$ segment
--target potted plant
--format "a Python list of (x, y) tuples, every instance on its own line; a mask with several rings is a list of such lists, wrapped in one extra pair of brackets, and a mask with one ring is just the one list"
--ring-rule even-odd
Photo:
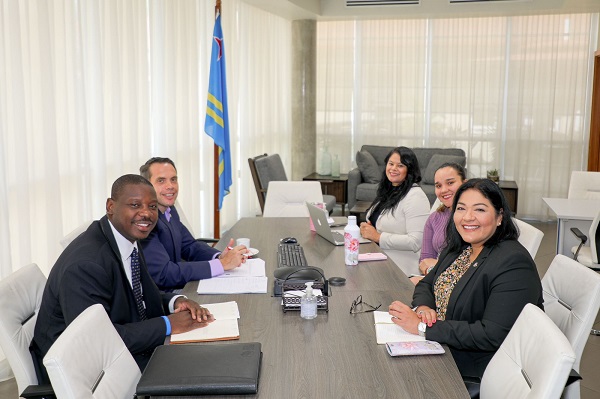
[(497, 183), (499, 182), (499, 172), (497, 169), (487, 170), (487, 178)]

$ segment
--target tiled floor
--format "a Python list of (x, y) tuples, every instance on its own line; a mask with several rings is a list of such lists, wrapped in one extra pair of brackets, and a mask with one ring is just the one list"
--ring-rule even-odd
[[(590, 336), (581, 361), (580, 372), (583, 378), (581, 385), (581, 399), (600, 399), (600, 336)], [(556, 223), (530, 223), (543, 231), (545, 235), (535, 259), (536, 264), (541, 277), (543, 277), (555, 255), (556, 235)], [(15, 380), (11, 379), (0, 383), (0, 398), (17, 398), (18, 394)], [(597, 316), (594, 328), (600, 329), (600, 320)]]

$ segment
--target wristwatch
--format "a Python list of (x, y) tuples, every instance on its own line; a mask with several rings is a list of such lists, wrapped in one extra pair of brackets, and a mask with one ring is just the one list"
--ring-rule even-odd
[(427, 326), (427, 324), (423, 322), (420, 322), (418, 325), (418, 332), (420, 336), (425, 337), (426, 330)]

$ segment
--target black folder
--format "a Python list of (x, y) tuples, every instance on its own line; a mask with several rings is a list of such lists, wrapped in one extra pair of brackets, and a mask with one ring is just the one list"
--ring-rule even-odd
[(261, 344), (256, 342), (246, 343), (238, 343), (222, 344), (204, 344), (164, 345), (156, 348), (137, 386), (136, 393), (139, 396), (145, 395), (152, 396), (164, 395), (169, 396), (257, 394), (262, 353)]

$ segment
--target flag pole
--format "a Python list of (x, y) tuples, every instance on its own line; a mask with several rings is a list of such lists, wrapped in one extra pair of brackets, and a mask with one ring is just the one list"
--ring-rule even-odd
[[(214, 173), (214, 180), (213, 203), (213, 218), (214, 230), (213, 237), (216, 239), (220, 239), (220, 221), (219, 198), (219, 147), (215, 142), (213, 151), (214, 163), (213, 169)], [(221, 11), (221, 0), (216, 0), (215, 9), (215, 19)]]

